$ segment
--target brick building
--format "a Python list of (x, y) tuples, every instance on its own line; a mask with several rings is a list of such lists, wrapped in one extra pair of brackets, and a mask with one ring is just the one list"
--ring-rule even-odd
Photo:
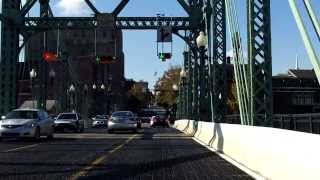
[[(108, 101), (110, 106), (110, 110), (119, 109), (123, 109), (125, 100), (122, 98), (125, 93), (124, 87), (125, 83), (124, 72), (124, 58), (122, 42), (122, 31), (102, 30), (69, 30), (51, 31), (47, 32), (47, 52), (65, 52), (69, 58), (64, 60), (60, 59), (56, 62), (48, 63), (47, 70), (47, 99), (52, 100), (57, 100), (57, 106), (62, 109), (64, 102), (68, 98), (67, 89), (72, 84), (78, 88), (79, 103), (89, 105), (86, 107), (78, 107), (79, 110), (84, 109), (90, 109), (96, 113), (104, 113), (106, 109), (105, 105), (97, 107), (97, 109), (91, 109), (95, 106), (107, 103), (102, 101)], [(29, 72), (32, 68), (39, 72), (39, 63), (42, 59), (43, 49), (43, 33), (40, 33), (30, 39), (26, 45), (26, 51), (25, 53), (26, 63), (19, 63), (19, 72), (24, 72), (19, 74), (18, 106), (26, 100), (34, 99), (40, 87), (37, 84), (37, 77), (33, 82), (33, 99), (31, 96), (31, 84)], [(110, 64), (98, 64), (96, 61), (96, 56), (105, 56), (108, 55), (116, 58), (114, 62)], [(49, 74), (52, 70), (56, 76), (50, 78)], [(92, 88), (95, 84), (97, 88)], [(102, 84), (105, 87), (102, 90)], [(86, 92), (83, 91), (86, 86)], [(82, 98), (86, 95), (85, 99)]]

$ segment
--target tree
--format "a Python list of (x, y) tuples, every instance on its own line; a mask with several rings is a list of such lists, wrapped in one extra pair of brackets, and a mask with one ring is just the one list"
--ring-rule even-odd
[(180, 77), (181, 66), (171, 66), (168, 70), (164, 72), (163, 76), (157, 81), (155, 87), (154, 86), (156, 93), (156, 98), (157, 104), (165, 108), (174, 107), (172, 106), (176, 104), (178, 93), (173, 90), (173, 85), (179, 85)]
[(151, 98), (151, 93), (141, 85), (139, 84), (134, 84), (130, 90), (129, 90), (127, 95), (128, 97), (128, 109), (135, 112), (142, 108), (146, 107), (150, 104)]

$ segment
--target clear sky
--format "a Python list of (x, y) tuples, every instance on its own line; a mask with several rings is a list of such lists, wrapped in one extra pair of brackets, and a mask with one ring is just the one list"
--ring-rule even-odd
[[(125, 68), (125, 74), (126, 78), (132, 78), (136, 80), (145, 80), (151, 83), (149, 85), (150, 89), (155, 82), (170, 65), (178, 65), (182, 63), (182, 53), (185, 47), (184, 41), (174, 36), (173, 45), (173, 58), (165, 63), (157, 59), (156, 40), (156, 31), (146, 31), (132, 30), (123, 32), (124, 38)], [(284, 73), (290, 68), (295, 68), (295, 58), (298, 53), (300, 59), (300, 68), (312, 68), (304, 47), (298, 30), (289, 7), (288, 0), (271, 0), (272, 42), (273, 70), (273, 74)], [(186, 14), (179, 5), (176, 0), (131, 0), (119, 16), (156, 16), (157, 13), (163, 13), (167, 16), (186, 16)], [(51, 0), (53, 9), (55, 16), (89, 16), (93, 13), (86, 7), (83, 0)], [(246, 0), (234, 0), (238, 3), (237, 5), (240, 21), (240, 25), (243, 42), (246, 43)], [(110, 12), (121, 0), (94, 0), (94, 3), (100, 11)], [(313, 32), (311, 38), (316, 44), (316, 50), (320, 53), (320, 44)], [(319, 14), (320, 4), (320, 0), (311, 0), (315, 9)], [(309, 18), (305, 18), (307, 21), (307, 28), (312, 31)], [(297, 0), (300, 8), (304, 11), (302, 0)], [(32, 9), (32, 14), (38, 14), (38, 6)], [(230, 42), (228, 38), (228, 50), (230, 50)], [(244, 47), (248, 46), (244, 43)]]

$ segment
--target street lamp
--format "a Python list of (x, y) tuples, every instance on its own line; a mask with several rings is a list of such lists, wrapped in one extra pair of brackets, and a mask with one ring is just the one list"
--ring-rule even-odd
[(106, 88), (104, 84), (102, 84), (100, 88), (103, 90), (107, 89)]
[(198, 48), (204, 47), (208, 44), (208, 40), (207, 37), (203, 31), (202, 30), (199, 34), (199, 35), (196, 39), (197, 46), (200, 47)]
[(172, 88), (176, 93), (178, 90), (178, 86), (175, 84), (174, 85), (173, 83)]
[(95, 85), (94, 83), (92, 87), (95, 91), (97, 88), (96, 83)]
[(30, 80), (31, 92), (31, 96), (33, 107), (34, 108), (35, 108), (35, 104), (33, 94), (33, 78), (34, 80), (37, 76), (37, 74), (35, 70), (33, 68), (30, 72)]
[(51, 78), (55, 78), (56, 74), (54, 70), (52, 68), (49, 73), (49, 77)]
[(183, 79), (187, 77), (187, 73), (184, 68), (182, 69), (181, 69), (180, 73), (180, 77)]
[(73, 110), (74, 112), (75, 110), (75, 99), (74, 94), (75, 90), (76, 90), (74, 85), (72, 83), (70, 87), (69, 86), (69, 90), (71, 97), (71, 106)]
[(206, 65), (205, 61), (206, 61), (205, 53), (206, 49), (205, 50), (207, 43), (208, 45), (208, 41), (207, 37), (203, 31), (201, 31), (196, 39), (196, 42), (199, 49), (200, 59), (200, 65), (199, 69), (200, 75), (199, 77), (200, 81), (200, 100), (199, 113), (199, 117), (197, 117), (201, 120), (205, 120), (207, 114), (206, 107), (205, 95), (206, 79), (205, 65)]

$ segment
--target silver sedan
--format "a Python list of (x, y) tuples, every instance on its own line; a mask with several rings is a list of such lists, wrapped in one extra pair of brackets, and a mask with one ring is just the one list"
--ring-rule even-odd
[(108, 132), (111, 133), (115, 130), (132, 130), (135, 132), (136, 132), (138, 127), (138, 123), (136, 119), (134, 118), (134, 114), (130, 111), (117, 111), (113, 113), (109, 119), (108, 124)]
[(54, 121), (48, 116), (47, 112), (39, 109), (16, 109), (7, 114), (7, 116), (3, 117), (0, 123), (0, 138), (13, 138), (26, 137), (31, 138), (38, 139), (42, 136), (47, 136), (47, 138), (53, 138), (54, 128)]

